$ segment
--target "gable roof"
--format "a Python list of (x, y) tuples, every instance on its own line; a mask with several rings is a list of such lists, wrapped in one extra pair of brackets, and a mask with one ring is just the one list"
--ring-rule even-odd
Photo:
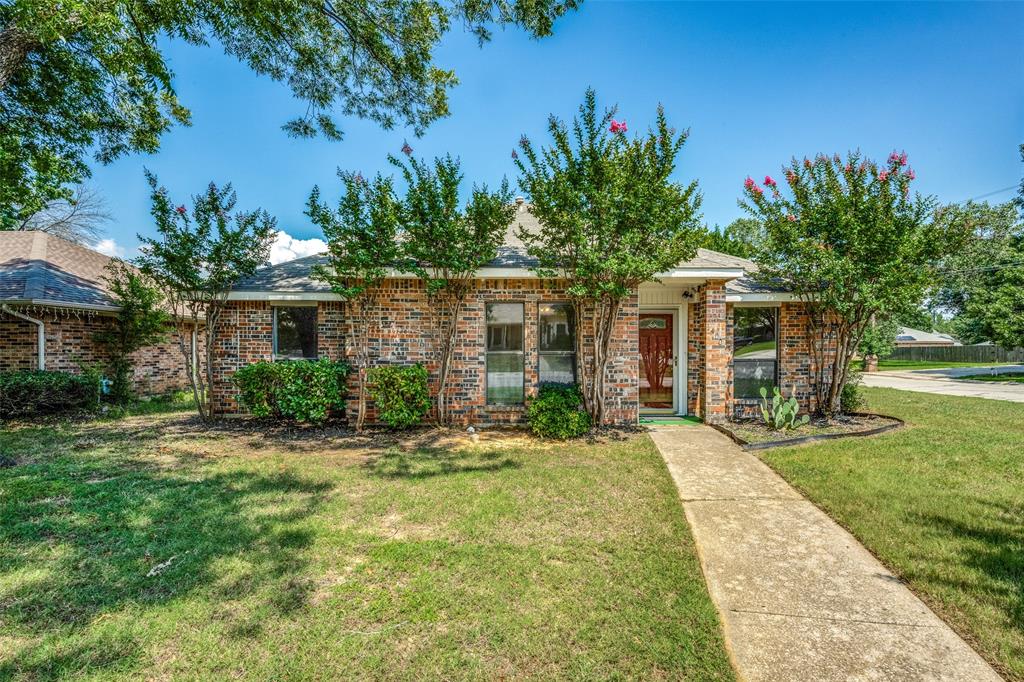
[[(244, 294), (248, 292), (272, 292), (284, 294), (331, 294), (330, 286), (310, 275), (314, 266), (328, 264), (327, 254), (319, 254), (261, 268), (252, 275), (238, 282), (232, 291)], [(517, 209), (515, 217), (507, 229), (503, 245), (498, 248), (496, 257), (485, 265), (483, 275), (498, 277), (533, 277), (533, 273), (526, 272), (538, 264), (537, 259), (529, 255), (525, 245), (518, 235), (520, 231), (533, 232), (540, 228), (537, 219), (529, 210), (529, 204), (517, 199)], [(736, 277), (757, 268), (752, 261), (706, 249), (700, 248), (694, 258), (680, 265), (679, 269), (736, 271), (731, 276)]]
[(96, 251), (41, 231), (0, 231), (0, 303), (11, 303), (60, 306), (102, 310), (116, 310), (116, 306), (107, 289), (104, 277), (111, 258)]

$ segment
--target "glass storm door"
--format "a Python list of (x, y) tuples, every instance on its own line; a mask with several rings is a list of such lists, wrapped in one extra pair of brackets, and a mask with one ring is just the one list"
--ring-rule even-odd
[(670, 411), (674, 408), (674, 364), (675, 354), (673, 344), (674, 336), (673, 313), (639, 313), (640, 385), (639, 391), (640, 407), (645, 410)]

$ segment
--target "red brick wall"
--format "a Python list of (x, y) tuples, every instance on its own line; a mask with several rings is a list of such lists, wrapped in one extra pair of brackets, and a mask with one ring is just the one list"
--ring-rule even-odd
[[(460, 318), (460, 332), (450, 379), (452, 415), (457, 423), (506, 423), (522, 421), (524, 410), (519, 406), (487, 406), (486, 399), (485, 335), (485, 305), (489, 302), (520, 302), (524, 304), (524, 379), (528, 397), (537, 389), (539, 358), (537, 348), (538, 303), (569, 300), (559, 282), (533, 279), (481, 280), (466, 303)], [(372, 364), (426, 364), (436, 382), (436, 368), (429, 355), (431, 346), (427, 337), (428, 315), (424, 293), (418, 281), (413, 279), (387, 280), (382, 292), (381, 335), (369, 341)], [(266, 302), (232, 302), (224, 317), (225, 332), (216, 349), (214, 398), (217, 410), (223, 413), (238, 413), (237, 392), (231, 382), (231, 375), (240, 367), (255, 361), (272, 359), (271, 305)], [(607, 386), (609, 415), (617, 422), (635, 422), (637, 418), (638, 376), (637, 301), (635, 296), (623, 305), (612, 345)], [(336, 358), (345, 356), (344, 338), (346, 329), (337, 303), (320, 303), (318, 319), (320, 356)], [(591, 338), (591, 331), (583, 330), (584, 338)]]
[[(59, 312), (41, 312), (34, 309), (26, 314), (44, 321), (46, 344), (46, 370), (79, 373), (83, 365), (104, 365), (108, 358), (104, 350), (94, 343), (93, 335), (113, 322), (109, 315), (83, 313), (78, 315)], [(176, 336), (170, 331), (166, 342), (139, 350), (133, 357), (135, 365), (134, 387), (140, 395), (155, 395), (188, 388), (188, 378)], [(33, 370), (38, 368), (37, 349), (37, 327), (32, 323), (0, 313), (0, 370)]]

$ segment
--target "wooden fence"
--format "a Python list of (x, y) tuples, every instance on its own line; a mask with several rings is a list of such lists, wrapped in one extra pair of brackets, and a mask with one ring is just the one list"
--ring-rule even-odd
[(963, 346), (929, 347), (907, 347), (897, 348), (888, 359), (916, 361), (941, 362), (1000, 363), (1024, 363), (1024, 348), (1018, 348), (1009, 350), (993, 345), (965, 345)]

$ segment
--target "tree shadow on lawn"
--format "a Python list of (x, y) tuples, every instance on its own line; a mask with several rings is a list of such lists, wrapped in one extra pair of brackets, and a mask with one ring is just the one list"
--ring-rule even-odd
[[(74, 672), (129, 668), (142, 655), (135, 640), (122, 630), (94, 628), (100, 617), (165, 603), (206, 588), (235, 600), (259, 592), (272, 592), (268, 604), (283, 614), (304, 606), (312, 586), (293, 577), (307, 564), (304, 551), (314, 539), (300, 524), (318, 509), (331, 484), (306, 480), (289, 473), (262, 474), (243, 471), (207, 473), (202, 462), (186, 457), (174, 468), (147, 456), (105, 457), (87, 449), (78, 454), (73, 447), (0, 472), (0, 619), (5, 635), (34, 642), (0, 664), (0, 678), (54, 676)], [(231, 558), (231, 574), (216, 562)], [(94, 433), (93, 439), (117, 435)]]
[(365, 461), (364, 466), (372, 476), (389, 479), (424, 479), (440, 476), (467, 473), (483, 473), (520, 468), (521, 463), (504, 452), (496, 449), (464, 449), (420, 447), (413, 451), (404, 451), (397, 448), (392, 448), (371, 456)]
[[(956, 567), (933, 566), (928, 573), (930, 580), (943, 583), (960, 593), (978, 595), (980, 601), (1006, 615), (1011, 632), (1024, 633), (1024, 505), (1015, 506), (986, 500), (976, 500), (976, 504), (989, 509), (989, 513), (971, 516), (973, 523), (936, 514), (915, 514), (923, 527), (940, 528), (957, 538), (967, 539), (956, 554), (957, 562), (980, 572), (985, 578), (975, 581), (956, 579), (963, 572)], [(1024, 668), (1024, 639), (1018, 637), (1016, 643), (1007, 642), (1004, 636), (1002, 648), (1014, 650), (1015, 665), (1019, 675)], [(995, 650), (1002, 647), (997, 643), (990, 643), (990, 649)]]

